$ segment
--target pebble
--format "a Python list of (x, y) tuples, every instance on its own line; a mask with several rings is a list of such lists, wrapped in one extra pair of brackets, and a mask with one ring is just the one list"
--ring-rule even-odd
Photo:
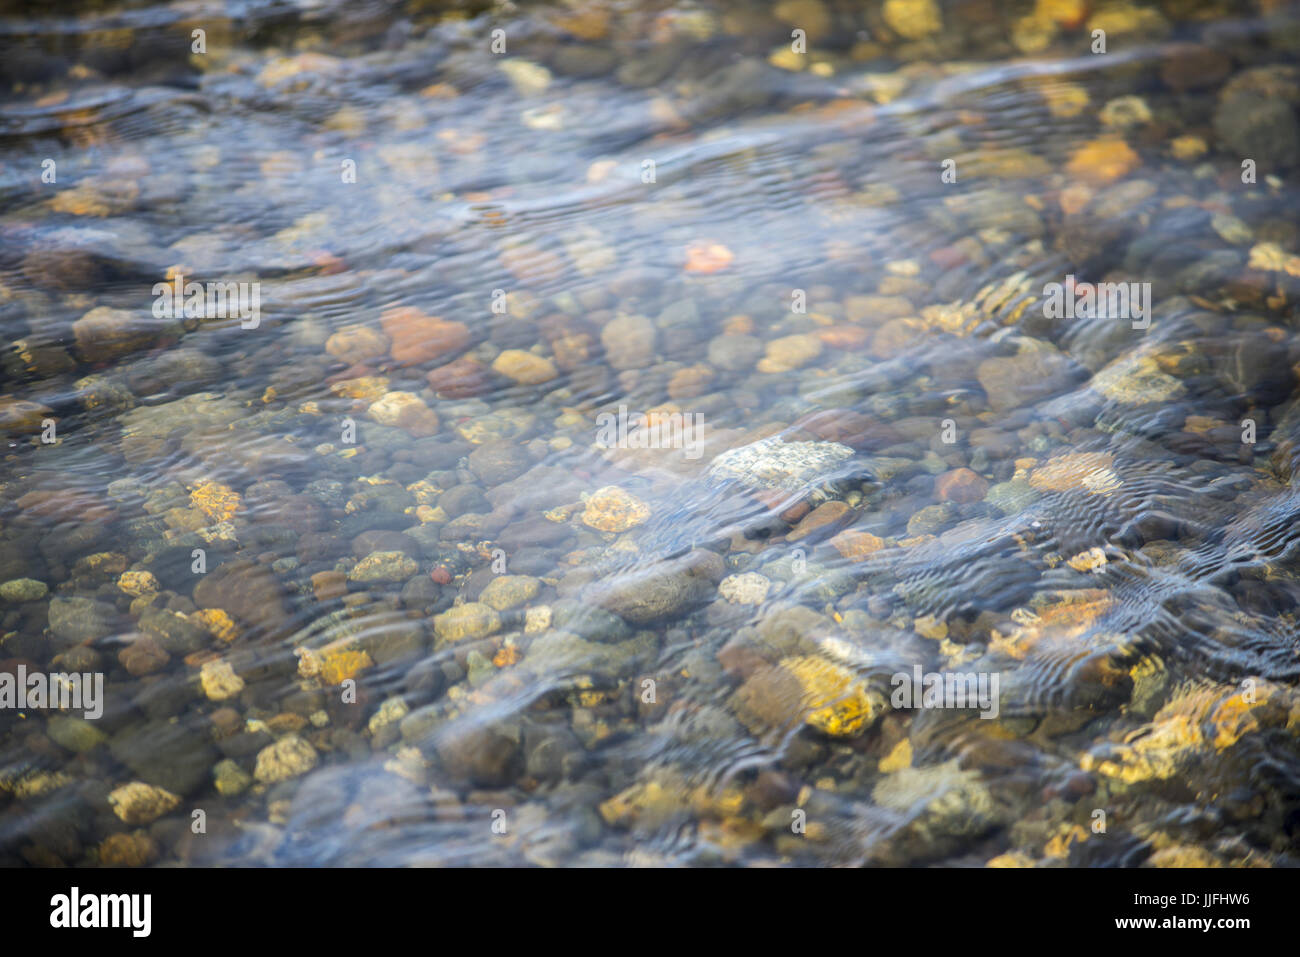
[(886, 0), (881, 11), (886, 24), (900, 36), (908, 40), (918, 40), (939, 32), (942, 28), (943, 24), (941, 11), (935, 0)]
[(517, 92), (525, 96), (534, 96), (546, 92), (552, 81), (552, 74), (544, 66), (521, 59), (508, 59), (501, 62), (500, 66)]
[(652, 513), (650, 507), (639, 499), (617, 486), (608, 486), (595, 491), (587, 500), (580, 520), (587, 526), (605, 532), (622, 532), (646, 522)]
[(355, 582), (404, 582), (418, 573), (418, 563), (403, 551), (377, 551), (371, 553), (357, 563), (348, 575), (348, 580)]
[(48, 588), (45, 583), (31, 578), (20, 578), (7, 581), (0, 585), (0, 599), (9, 602), (20, 603), (36, 601), (44, 598), (48, 592)]
[(211, 701), (223, 701), (238, 695), (243, 689), (246, 683), (235, 672), (231, 664), (227, 661), (220, 659), (206, 662), (200, 667), (200, 682), (205, 695)]
[(772, 583), (767, 577), (754, 572), (726, 576), (719, 584), (718, 589), (720, 595), (732, 604), (761, 605), (765, 600)]
[(983, 500), (989, 488), (989, 483), (969, 468), (958, 468), (938, 476), (935, 481), (935, 492), (939, 499), (958, 504), (969, 504)]
[(501, 627), (501, 620), (497, 610), (488, 604), (477, 602), (470, 602), (455, 606), (434, 617), (433, 621), (435, 632), (441, 640), (451, 642), (479, 639), (497, 632)]
[(213, 773), (214, 785), (219, 794), (226, 797), (233, 797), (245, 791), (253, 782), (253, 778), (235, 761), (231, 759), (224, 759), (213, 766)]
[(505, 611), (531, 601), (540, 592), (541, 584), (539, 579), (524, 575), (501, 575), (488, 583), (479, 596), (479, 601), (499, 611)]
[(510, 349), (502, 352), (492, 363), (492, 370), (520, 384), (527, 385), (540, 385), (555, 379), (559, 372), (551, 360), (520, 349)]
[(834, 442), (784, 442), (778, 437), (772, 437), (730, 450), (717, 456), (709, 466), (709, 474), (714, 477), (734, 480), (753, 488), (800, 492), (854, 455), (853, 448)]
[(134, 781), (113, 790), (108, 796), (108, 801), (117, 817), (129, 825), (141, 825), (148, 824), (174, 810), (180, 803), (180, 796), (162, 788), (139, 781)]
[(76, 753), (86, 753), (107, 742), (107, 735), (88, 720), (71, 716), (57, 715), (49, 719), (45, 733), (60, 746)]
[(437, 414), (425, 404), (421, 398), (413, 393), (401, 391), (394, 391), (386, 394), (368, 407), (367, 413), (371, 419), (380, 424), (400, 428), (417, 437), (426, 437), (435, 434), (440, 426)]
[(256, 780), (263, 783), (274, 783), (290, 779), (303, 774), (312, 769), (317, 764), (318, 756), (316, 751), (309, 742), (295, 734), (291, 734), (258, 751), (254, 773)]
[(776, 339), (767, 343), (764, 357), (758, 361), (756, 367), (759, 372), (768, 373), (777, 373), (790, 371), (801, 368), (819, 357), (823, 349), (823, 343), (817, 336), (806, 334), (797, 334)]
[(652, 321), (644, 316), (621, 316), (607, 323), (601, 332), (601, 343), (604, 348), (607, 362), (617, 370), (640, 369), (649, 366), (656, 358), (657, 331)]

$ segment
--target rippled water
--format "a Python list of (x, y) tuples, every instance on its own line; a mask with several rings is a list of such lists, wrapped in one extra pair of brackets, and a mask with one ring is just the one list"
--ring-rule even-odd
[[(12, 4), (0, 21), (0, 434), (0, 674), (102, 674), (104, 713), (0, 706), (0, 863), (27, 864), (624, 864), (1293, 865), (1300, 807), (1297, 533), (1297, 123), (1300, 23), (1292, 3), (850, 2), (715, 3), (209, 3)], [(160, 316), (161, 289), (179, 281), (256, 283), (256, 311)], [(997, 692), (975, 709), (891, 700), (901, 674), (965, 675)], [(1129, 308), (1052, 309), (1100, 282), (1134, 284)]]

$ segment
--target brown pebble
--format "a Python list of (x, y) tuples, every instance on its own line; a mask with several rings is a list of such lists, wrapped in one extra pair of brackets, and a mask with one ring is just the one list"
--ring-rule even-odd
[(962, 467), (942, 474), (935, 480), (935, 490), (939, 499), (957, 504), (968, 504), (983, 500), (989, 488), (988, 482), (972, 470)]
[(345, 573), (337, 571), (323, 571), (311, 575), (311, 582), (314, 596), (319, 601), (326, 601), (341, 597), (347, 592), (347, 577)]
[(820, 505), (800, 521), (787, 535), (787, 541), (798, 541), (810, 535), (839, 526), (852, 514), (852, 508), (846, 502), (830, 501)]

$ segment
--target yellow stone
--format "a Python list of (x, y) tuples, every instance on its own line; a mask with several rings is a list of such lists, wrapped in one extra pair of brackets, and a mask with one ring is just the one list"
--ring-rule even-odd
[(502, 352), (492, 364), (493, 370), (520, 384), (529, 385), (538, 385), (555, 379), (558, 374), (556, 366), (548, 359), (520, 349), (510, 349)]
[(823, 342), (814, 335), (798, 334), (772, 340), (766, 345), (766, 356), (757, 363), (758, 371), (766, 373), (776, 373), (789, 371), (803, 367), (818, 357), (823, 349)]
[(885, 544), (885, 540), (870, 533), (849, 529), (838, 534), (830, 539), (830, 544), (845, 558), (855, 562), (859, 562), (883, 548)]
[(147, 571), (127, 571), (120, 576), (117, 582), (118, 588), (128, 595), (136, 597), (157, 592), (160, 586), (154, 575)]
[(239, 631), (230, 615), (222, 609), (203, 609), (190, 614), (189, 618), (197, 621), (217, 639), (225, 643), (231, 643), (238, 637)]
[(331, 393), (338, 396), (369, 401), (374, 401), (380, 399), (387, 391), (390, 380), (386, 377), (369, 376), (350, 379), (335, 383), (330, 386)]
[(934, 0), (886, 0), (883, 6), (882, 13), (884, 20), (891, 29), (904, 39), (917, 40), (938, 32), (942, 27), (942, 15), (939, 7)]
[(190, 494), (191, 506), (197, 510), (213, 522), (221, 522), (230, 520), (241, 507), (240, 496), (228, 486), (214, 481), (200, 483)]
[(904, 738), (892, 749), (888, 755), (879, 761), (878, 768), (881, 773), (890, 773), (912, 766), (913, 752), (910, 739)]
[(592, 528), (607, 532), (622, 532), (648, 521), (652, 511), (644, 502), (617, 486), (607, 486), (596, 491), (585, 501), (585, 509), (581, 517), (582, 522)]
[(1098, 452), (1080, 452), (1057, 456), (1031, 473), (1029, 481), (1032, 487), (1046, 491), (1068, 491), (1088, 488), (1086, 482), (1098, 473), (1108, 470), (1115, 458), (1110, 453)]
[(417, 394), (401, 391), (394, 391), (386, 394), (369, 406), (368, 415), (375, 421), (383, 425), (397, 427), (417, 437), (426, 437), (438, 432), (439, 420), (437, 415)]
[(1140, 157), (1124, 140), (1117, 137), (1103, 137), (1088, 142), (1074, 151), (1067, 166), (1067, 172), (1092, 184), (1105, 184), (1123, 177), (1140, 165)]
[(319, 676), (326, 684), (337, 685), (348, 679), (353, 678), (363, 670), (373, 666), (374, 662), (366, 651), (347, 648), (327, 649), (319, 651)]
[(854, 736), (862, 732), (874, 715), (872, 702), (865, 687), (853, 672), (841, 666), (817, 657), (805, 656), (783, 658), (778, 666), (797, 679), (803, 691), (806, 723), (832, 736)]

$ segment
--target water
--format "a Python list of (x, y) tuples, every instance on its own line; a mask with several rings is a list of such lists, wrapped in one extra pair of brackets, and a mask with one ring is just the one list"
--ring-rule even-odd
[[(0, 672), (102, 674), (102, 712), (0, 707), (0, 861), (20, 864), (543, 865), (881, 864), (885, 865), (1294, 864), (1300, 803), (1295, 361), (1297, 22), (1294, 4), (806, 3), (775, 4), (100, 3), (10, 6), (0, 23), (0, 329), (7, 346), (0, 383), (0, 584)], [(971, 699), (890, 700), (913, 674), (970, 677)], [(232, 283), (226, 308), (160, 307), (177, 273), (183, 283)], [(1125, 284), (1099, 309), (1079, 302), (1091, 283)]]

